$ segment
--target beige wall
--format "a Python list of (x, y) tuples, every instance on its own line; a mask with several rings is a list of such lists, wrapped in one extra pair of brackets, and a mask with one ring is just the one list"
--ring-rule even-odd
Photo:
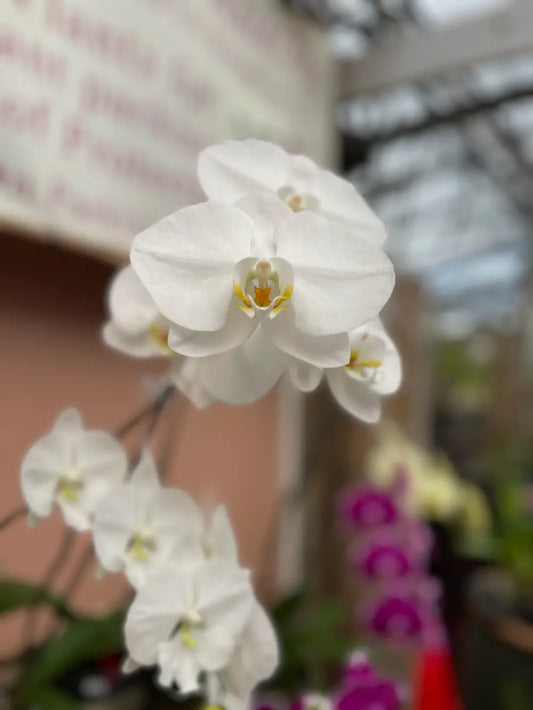
[[(0, 237), (0, 387), (2, 407), (0, 444), (2, 455), (0, 518), (20, 504), (19, 469), (23, 454), (34, 441), (50, 429), (58, 412), (71, 404), (79, 407), (89, 427), (112, 430), (147, 400), (142, 378), (159, 375), (166, 369), (158, 363), (132, 360), (106, 348), (98, 335), (104, 316), (104, 294), (110, 271), (104, 264), (62, 250), (4, 235)], [(278, 466), (278, 444), (276, 431), (277, 399), (274, 393), (253, 406), (233, 407), (218, 404), (204, 411), (173, 402), (158, 433), (161, 441), (169, 429), (175, 446), (167, 479), (201, 500), (209, 495), (226, 502), (238, 535), (243, 563), (252, 567), (262, 591), (271, 592), (273, 562), (276, 545), (276, 498)], [(22, 520), (0, 535), (0, 560), (2, 576), (33, 581), (41, 580), (64, 530), (58, 514), (30, 530)], [(76, 595), (75, 604), (87, 611), (103, 611), (127, 593), (119, 575), (96, 582), (92, 569)], [(20, 619), (1, 623), (0, 656), (11, 653), (20, 637)], [(57, 590), (63, 589), (90, 538), (80, 534), (66, 570), (58, 577)]]

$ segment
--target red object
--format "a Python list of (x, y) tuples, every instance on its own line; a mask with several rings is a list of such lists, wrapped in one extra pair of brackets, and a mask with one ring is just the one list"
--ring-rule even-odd
[(414, 698), (413, 710), (464, 710), (459, 697), (451, 655), (448, 644), (434, 648), (427, 648), (422, 650), (415, 669)]

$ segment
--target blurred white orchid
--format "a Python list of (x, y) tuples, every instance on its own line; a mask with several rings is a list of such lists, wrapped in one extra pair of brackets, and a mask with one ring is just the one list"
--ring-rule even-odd
[(95, 548), (101, 564), (105, 570), (116, 572), (123, 570), (134, 587), (138, 588), (145, 583), (146, 579), (170, 559), (195, 560), (201, 557), (200, 537), (202, 526), (201, 516), (193, 500), (185, 492), (175, 489), (161, 487), (153, 459), (149, 451), (145, 450), (130, 479), (110, 493), (96, 510), (93, 535)]
[(261, 682), (272, 676), (279, 663), (279, 643), (273, 626), (264, 608), (255, 600), (250, 618), (238, 642), (229, 664), (219, 675), (223, 696), (217, 700), (222, 705), (227, 704), (228, 696), (244, 703), (245, 707), (249, 707), (249, 701), (253, 690)]
[(231, 349), (246, 340), (259, 325), (275, 346), (293, 356), (321, 367), (340, 366), (350, 361), (347, 331), (376, 316), (390, 296), (394, 281), (392, 265), (384, 253), (352, 230), (328, 222), (307, 211), (295, 214), (277, 197), (263, 193), (247, 195), (234, 206), (210, 202), (188, 207), (162, 220), (135, 237), (131, 255), (132, 264), (159, 309), (172, 324), (169, 335), (169, 346), (181, 354), (199, 357)]
[(211, 146), (200, 153), (198, 164), (198, 173), (201, 185), (208, 198), (233, 204), (247, 193), (260, 190), (270, 192), (279, 197), (294, 211), (310, 210), (332, 221), (351, 226), (356, 237), (364, 238), (378, 245), (382, 244), (386, 237), (385, 227), (363, 199), (352, 184), (329, 171), (321, 169), (306, 156), (289, 154), (279, 146), (260, 140), (249, 139), (240, 141), (232, 140)]
[(169, 322), (162, 316), (150, 295), (142, 284), (132, 267), (128, 265), (117, 272), (111, 281), (108, 297), (108, 303), (110, 319), (103, 328), (103, 338), (108, 345), (130, 356), (143, 358), (157, 356), (179, 358), (168, 346), (168, 338)]
[(204, 517), (204, 528), (202, 534), (202, 547), (206, 558), (220, 558), (230, 562), (238, 563), (238, 552), (236, 539), (225, 505), (218, 505), (211, 514), (209, 511)]
[(249, 578), (249, 572), (238, 568), (234, 563), (219, 559), (209, 559), (194, 565), (170, 564), (152, 575), (140, 590), (128, 613), (125, 626), (125, 636), (128, 653), (135, 664), (160, 666), (159, 680), (162, 685), (168, 687), (177, 684), (181, 693), (189, 693), (199, 689), (199, 675), (204, 672), (218, 672), (228, 665), (251, 614), (254, 600)]
[(119, 442), (106, 432), (84, 429), (79, 411), (69, 408), (59, 415), (51, 432), (36, 442), (26, 454), (21, 466), (21, 483), (22, 491), (31, 513), (38, 517), (49, 516), (55, 501), (61, 507), (66, 524), (75, 529), (81, 531), (91, 528), (94, 510), (107, 494), (124, 479), (127, 469), (127, 456)]
[(203, 408), (218, 400), (233, 404), (242, 404), (257, 400), (273, 387), (281, 375), (286, 365), (286, 356), (271, 344), (259, 330), (240, 346), (231, 351), (205, 358), (186, 358), (175, 353), (168, 345), (169, 321), (163, 317), (132, 267), (128, 266), (116, 272), (111, 283), (108, 300), (111, 319), (103, 327), (103, 338), (107, 344), (123, 353), (134, 357), (145, 358), (157, 356), (168, 358), (170, 365), (169, 378), (197, 407)]
[(349, 333), (350, 349), (350, 358), (349, 363), (341, 367), (322, 370), (302, 361), (293, 360), (289, 368), (292, 381), (301, 391), (311, 391), (318, 385), (324, 372), (333, 396), (349, 413), (365, 422), (372, 423), (379, 420), (381, 413), (381, 396), (395, 392), (400, 385), (402, 376), (400, 356), (395, 345), (378, 318)]

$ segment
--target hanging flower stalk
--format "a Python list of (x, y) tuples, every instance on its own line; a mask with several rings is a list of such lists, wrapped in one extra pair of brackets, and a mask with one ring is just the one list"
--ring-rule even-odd
[[(198, 176), (208, 199), (164, 218), (134, 238), (130, 263), (113, 278), (109, 293), (109, 319), (102, 331), (107, 344), (131, 357), (167, 359), (169, 385), (154, 403), (119, 430), (121, 435), (150, 415), (147, 440), (174, 386), (200, 408), (218, 400), (235, 404), (252, 402), (270, 390), (285, 373), (302, 392), (314, 389), (323, 378), (340, 405), (367, 423), (379, 420), (382, 396), (395, 391), (401, 382), (399, 354), (378, 317), (394, 286), (394, 270), (382, 247), (387, 232), (353, 186), (301, 156), (292, 156), (270, 142), (233, 140), (207, 149), (199, 156)], [(21, 484), (28, 509), (35, 520), (48, 516), (57, 504), (68, 527), (91, 532), (95, 551), (103, 571), (125, 573), (135, 594), (125, 621), (126, 671), (156, 665), (160, 684), (183, 695), (200, 691), (208, 704), (230, 708), (247, 706), (255, 686), (276, 671), (279, 653), (275, 630), (253, 591), (250, 572), (240, 566), (235, 538), (224, 506), (207, 515), (185, 492), (163, 486), (146, 441), (132, 465), (118, 439), (105, 432), (86, 430), (76, 409), (60, 414), (51, 432), (34, 444), (22, 463)], [(375, 674), (353, 683), (337, 707), (372, 707), (346, 697), (385, 697)], [(362, 568), (381, 571), (387, 566), (374, 555)], [(397, 558), (398, 568), (415, 562)], [(380, 540), (381, 556), (389, 543)]]

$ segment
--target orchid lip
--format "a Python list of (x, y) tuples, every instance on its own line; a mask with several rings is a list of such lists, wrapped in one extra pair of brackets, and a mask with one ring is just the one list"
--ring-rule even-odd
[(59, 478), (57, 486), (57, 496), (70, 503), (74, 503), (78, 501), (84, 487), (84, 482), (79, 472), (73, 468), (69, 468)]
[[(293, 293), (293, 283), (287, 283), (282, 289), (280, 274), (274, 263), (268, 259), (245, 259), (237, 266), (234, 281), (234, 292), (238, 300), (234, 302), (248, 317), (253, 318), (257, 315), (266, 315), (271, 319), (288, 306), (288, 301)], [(247, 267), (247, 271), (243, 272)]]

